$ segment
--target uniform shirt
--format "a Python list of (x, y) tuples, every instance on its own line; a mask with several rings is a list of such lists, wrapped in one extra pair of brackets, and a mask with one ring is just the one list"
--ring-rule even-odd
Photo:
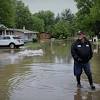
[(84, 43), (79, 39), (78, 39), (72, 44), (71, 51), (72, 57), (73, 57), (75, 62), (80, 63), (86, 63), (91, 59), (93, 54), (90, 42), (85, 38), (84, 39)]

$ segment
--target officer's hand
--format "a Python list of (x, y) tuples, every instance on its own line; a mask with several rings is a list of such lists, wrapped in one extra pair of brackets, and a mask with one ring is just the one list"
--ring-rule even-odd
[(83, 60), (80, 58), (78, 58), (79, 63), (81, 61)]

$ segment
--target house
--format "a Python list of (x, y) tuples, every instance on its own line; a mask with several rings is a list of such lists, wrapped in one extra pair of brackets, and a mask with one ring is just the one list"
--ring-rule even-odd
[(38, 34), (38, 39), (39, 37), (40, 42), (49, 41), (51, 38), (51, 33), (46, 32), (42, 32)]
[(21, 37), (24, 41), (25, 42), (32, 41), (33, 39), (37, 39), (37, 36), (38, 32), (34, 31), (26, 30), (25, 28), (21, 29), (18, 29), (8, 28), (1, 24), (0, 25), (0, 35), (16, 35)]
[(8, 28), (2, 24), (0, 24), (0, 35), (5, 35), (9, 32), (7, 30)]
[(8, 30), (13, 31), (13, 34), (21, 37), (24, 41), (24, 42), (33, 41), (33, 39), (37, 39), (37, 36), (38, 32), (34, 31), (32, 31), (24, 29), (10, 29)]

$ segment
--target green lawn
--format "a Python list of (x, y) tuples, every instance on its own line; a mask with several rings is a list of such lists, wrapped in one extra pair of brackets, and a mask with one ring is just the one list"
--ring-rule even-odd
[(27, 42), (29, 43), (25, 43), (25, 47), (27, 48), (34, 49), (40, 49), (41, 48), (41, 44), (38, 42), (32, 43), (34, 42)]

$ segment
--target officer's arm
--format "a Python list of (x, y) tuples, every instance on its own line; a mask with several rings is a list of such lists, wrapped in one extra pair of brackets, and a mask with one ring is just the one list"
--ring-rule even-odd
[(74, 42), (71, 47), (71, 51), (72, 57), (75, 58), (73, 59), (77, 61), (81, 60), (79, 56), (78, 57), (76, 50), (76, 46)]

